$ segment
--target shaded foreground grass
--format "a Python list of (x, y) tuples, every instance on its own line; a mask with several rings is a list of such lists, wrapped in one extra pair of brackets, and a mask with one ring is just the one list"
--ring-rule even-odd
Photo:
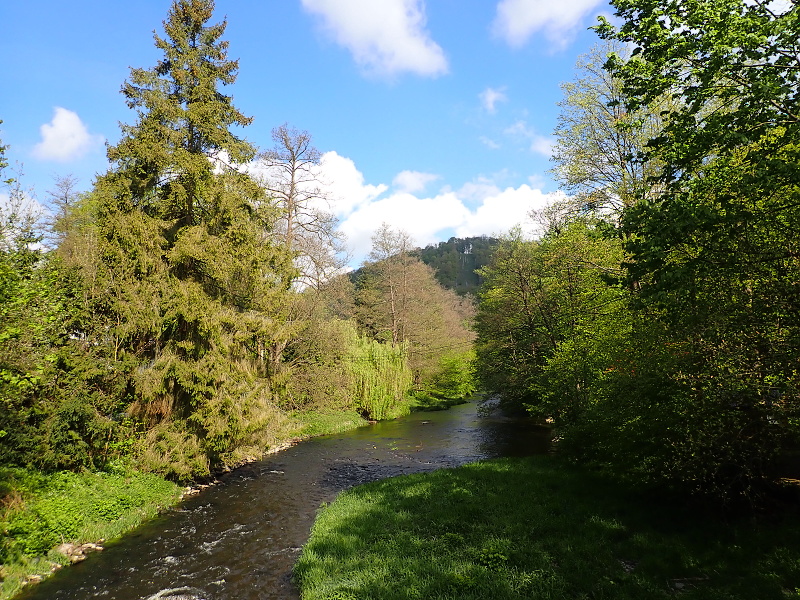
[(321, 511), (294, 571), (304, 600), (481, 599), (648, 599), (674, 597), (710, 600), (800, 598), (800, 516), (796, 513), (767, 518), (730, 520), (693, 512), (664, 498), (651, 498), (568, 466), (551, 457), (505, 459), (475, 463), (463, 467), (379, 481), (348, 490)]

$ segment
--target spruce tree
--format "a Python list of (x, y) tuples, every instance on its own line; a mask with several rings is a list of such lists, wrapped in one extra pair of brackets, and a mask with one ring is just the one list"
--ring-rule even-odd
[(279, 415), (272, 402), (270, 381), (281, 359), (273, 349), (283, 347), (288, 334), (285, 317), (292, 275), (291, 256), (268, 235), (278, 215), (261, 187), (239, 167), (256, 155), (253, 146), (230, 130), (251, 123), (218, 88), (235, 82), (238, 63), (227, 58), (227, 42), (221, 39), (227, 23), (209, 24), (214, 6), (213, 0), (175, 0), (164, 23), (165, 37), (155, 36), (156, 45), (165, 55), (152, 70), (134, 69), (121, 91), (138, 116), (134, 125), (123, 125), (121, 142), (107, 150), (112, 169), (97, 181), (93, 195), (97, 204), (100, 251), (94, 309), (106, 319), (97, 329), (110, 344), (116, 360), (134, 360), (132, 405), (127, 410), (149, 428), (144, 454), (153, 466), (187, 476), (206, 469), (206, 460), (236, 461), (243, 446), (263, 444), (270, 419)]

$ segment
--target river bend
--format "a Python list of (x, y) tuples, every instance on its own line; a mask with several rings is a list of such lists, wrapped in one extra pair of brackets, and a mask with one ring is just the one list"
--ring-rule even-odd
[(295, 599), (299, 597), (291, 582), (291, 569), (306, 539), (320, 504), (332, 501), (339, 491), (359, 484), (391, 476), (457, 466), (480, 459), (546, 453), (550, 447), (549, 431), (528, 421), (497, 416), (480, 416), (474, 402), (435, 413), (416, 413), (401, 419), (362, 427), (345, 433), (312, 439), (222, 476), (218, 485), (212, 486), (100, 552), (23, 592), (21, 600), (246, 600)]

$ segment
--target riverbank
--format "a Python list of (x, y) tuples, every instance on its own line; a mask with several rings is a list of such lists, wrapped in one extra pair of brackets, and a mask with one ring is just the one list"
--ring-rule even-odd
[[(81, 560), (90, 552), (102, 551), (104, 544), (120, 537), (209, 484), (204, 481), (187, 487), (168, 481), (157, 475), (119, 466), (106, 472), (94, 473), (77, 473), (63, 472), (46, 474), (32, 470), (0, 467), (0, 600), (9, 600), (26, 585), (39, 582), (60, 568)], [(312, 411), (292, 414), (295, 426), (286, 432), (286, 437), (269, 448), (264, 455), (276, 453), (302, 440), (322, 435), (338, 433), (368, 424), (354, 411)]]
[(376, 598), (505, 599), (541, 598), (549, 600), (583, 598), (643, 599), (678, 597), (686, 599), (758, 598), (762, 600), (800, 598), (800, 515), (797, 511), (767, 518), (736, 519), (692, 512), (670, 498), (649, 496), (545, 456), (522, 459), (498, 459), (426, 474), (410, 475), (371, 483), (346, 491), (320, 513), (295, 569), (295, 578), (305, 600)]

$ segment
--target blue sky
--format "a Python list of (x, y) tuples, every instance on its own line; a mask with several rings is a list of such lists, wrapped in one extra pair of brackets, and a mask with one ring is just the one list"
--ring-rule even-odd
[[(330, 185), (333, 206), (358, 261), (369, 248), (370, 235), (384, 221), (409, 232), (420, 246), (458, 235), (501, 234), (559, 191), (549, 172), (548, 154), (561, 96), (560, 83), (573, 78), (575, 60), (598, 40), (588, 28), (611, 9), (603, 0), (242, 0), (217, 0), (215, 21), (228, 17), (229, 56), (241, 60), (238, 81), (227, 89), (239, 109), (256, 120), (241, 133), (263, 150), (272, 146), (271, 129), (284, 123), (310, 132), (323, 157), (323, 177)], [(23, 182), (42, 203), (55, 175), (74, 174), (81, 189), (89, 189), (95, 174), (106, 171), (105, 144), (119, 139), (119, 122), (132, 123), (135, 119), (119, 91), (131, 67), (152, 68), (160, 57), (153, 43), (153, 31), (160, 33), (170, 0), (140, 0), (133, 2), (40, 0), (33, 2), (2, 2), (0, 19), (6, 26), (0, 44), (3, 57), (3, 92), (0, 96), (0, 139), (10, 147), (6, 157), (23, 165)]]

